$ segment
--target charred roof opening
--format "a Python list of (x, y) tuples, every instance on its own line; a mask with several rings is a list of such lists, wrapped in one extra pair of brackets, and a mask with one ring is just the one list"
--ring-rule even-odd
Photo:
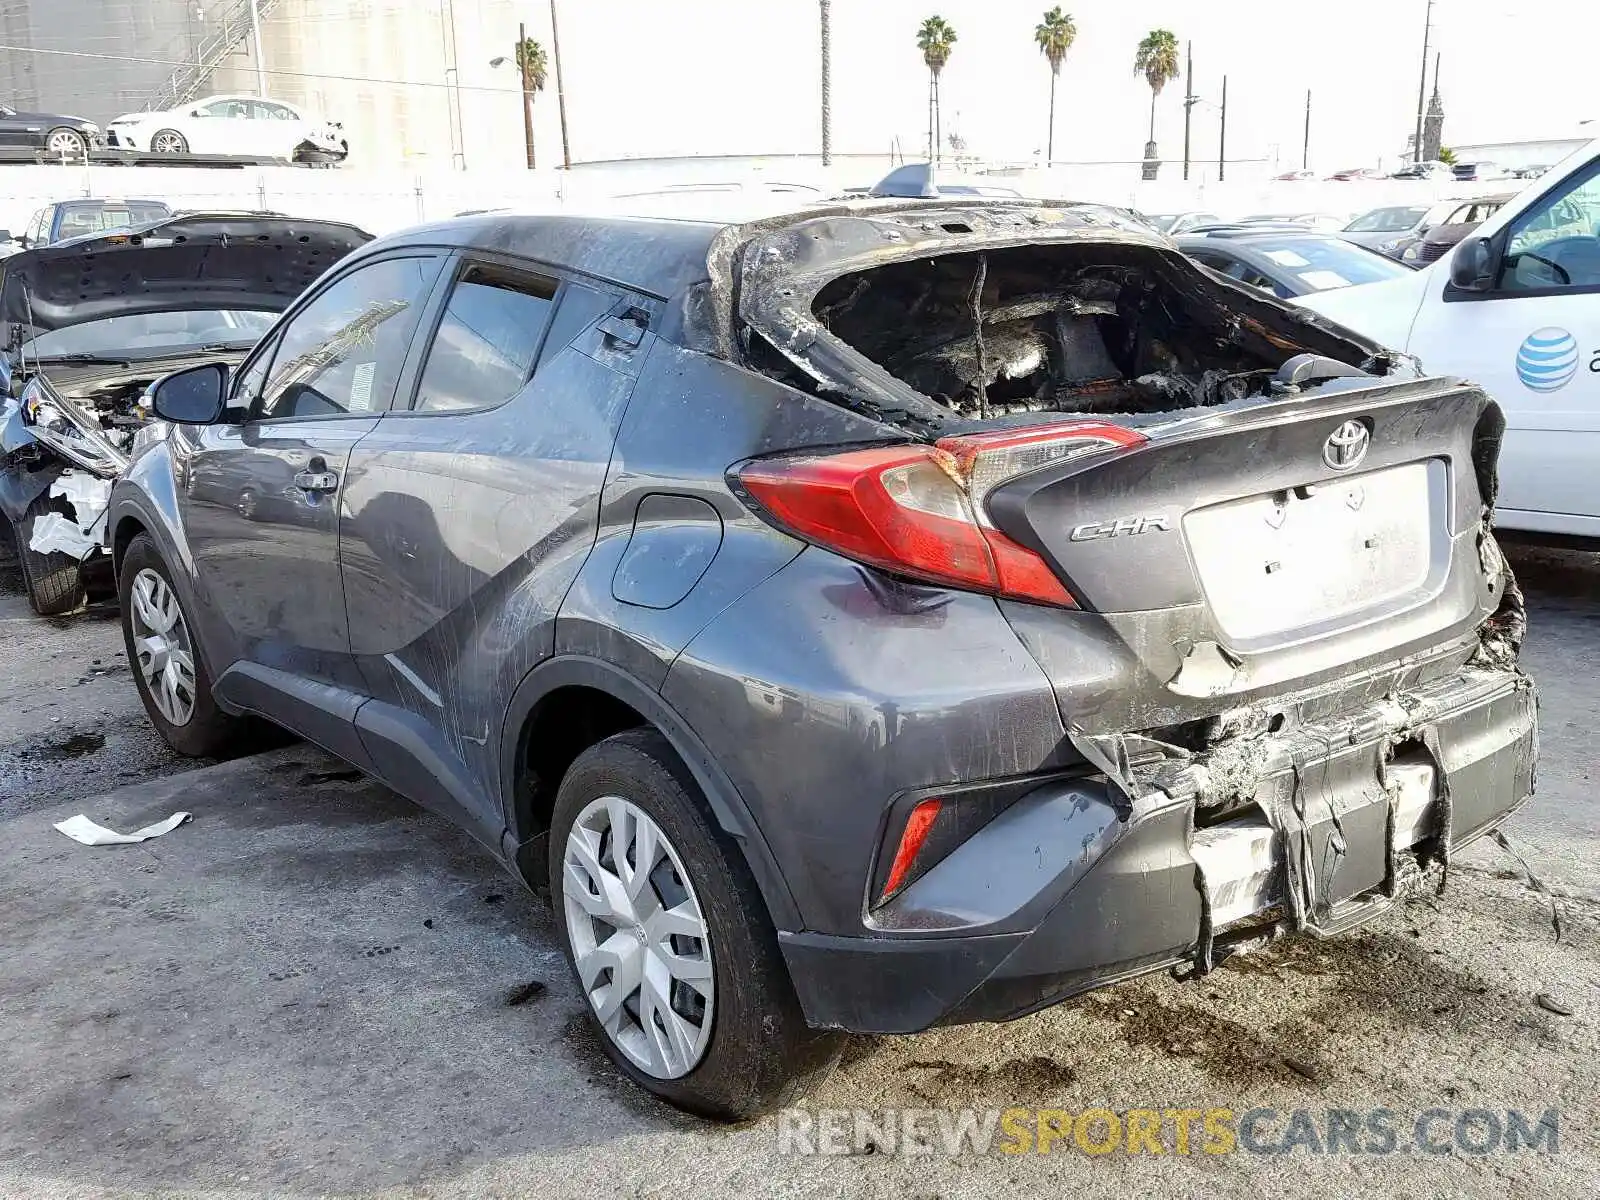
[(976, 418), (1035, 412), (1142, 413), (1218, 404), (1271, 394), (1272, 380), (1286, 361), (1306, 352), (1326, 353), (1325, 336), (1303, 341), (1248, 314), (1233, 290), (1159, 249), (1100, 241), (1091, 245), (1050, 244), (1004, 247), (909, 259), (842, 275), (822, 287), (811, 306), (817, 319), (829, 332), (909, 386), (961, 416)]

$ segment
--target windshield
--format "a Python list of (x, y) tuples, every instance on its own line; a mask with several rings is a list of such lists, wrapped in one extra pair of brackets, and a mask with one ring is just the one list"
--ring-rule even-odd
[(171, 213), (166, 205), (156, 202), (142, 203), (134, 202), (124, 205), (97, 204), (78, 206), (65, 206), (62, 212), (56, 239), (61, 240), (126, 228), (169, 217)]
[(1374, 210), (1357, 218), (1345, 227), (1345, 232), (1374, 233), (1404, 232), (1414, 228), (1428, 212), (1424, 207), (1389, 207)]
[(276, 314), (256, 311), (208, 310), (118, 316), (40, 334), (25, 344), (22, 351), (30, 357), (44, 358), (76, 355), (158, 357), (168, 353), (183, 353), (211, 345), (248, 346), (258, 341), (275, 320)]
[(1410, 268), (1394, 260), (1336, 238), (1297, 238), (1292, 236), (1279, 239), (1257, 239), (1250, 246), (1310, 291), (1320, 291), (1408, 276), (1413, 273)]
[(1146, 222), (1161, 232), (1169, 232), (1178, 219), (1178, 214), (1168, 214), (1166, 215), (1150, 215), (1145, 217)]

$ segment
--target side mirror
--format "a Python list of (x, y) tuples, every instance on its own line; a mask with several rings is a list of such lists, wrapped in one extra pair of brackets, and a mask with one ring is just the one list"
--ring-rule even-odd
[(216, 422), (224, 410), (228, 378), (228, 367), (221, 363), (207, 363), (170, 374), (157, 382), (151, 391), (151, 406), (157, 418), (177, 424), (208, 425)]
[(1473, 292), (1487, 292), (1493, 285), (1497, 264), (1495, 252), (1489, 239), (1484, 237), (1468, 237), (1459, 244), (1452, 257), (1450, 278), (1452, 286), (1459, 290)]
[(24, 234), (15, 238), (15, 242), (25, 250), (31, 245), (31, 240), (28, 235)]

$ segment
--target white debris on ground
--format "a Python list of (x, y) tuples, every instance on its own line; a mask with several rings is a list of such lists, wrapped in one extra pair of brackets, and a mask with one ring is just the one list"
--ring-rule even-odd
[(129, 834), (121, 834), (96, 823), (82, 813), (57, 823), (53, 827), (76, 842), (88, 846), (122, 845), (139, 843), (167, 834), (193, 818), (191, 813), (180, 811), (160, 822), (144, 827)]
[(80, 561), (105, 544), (111, 482), (81, 471), (67, 470), (51, 485), (50, 496), (66, 498), (73, 510), (74, 519), (55, 512), (42, 514), (35, 519), (28, 547), (39, 553), (62, 553)]

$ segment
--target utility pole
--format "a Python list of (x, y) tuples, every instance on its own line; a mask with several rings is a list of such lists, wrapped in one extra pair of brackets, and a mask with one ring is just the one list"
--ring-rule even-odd
[(1226, 145), (1227, 103), (1227, 75), (1222, 77), (1221, 96), (1218, 162), (1218, 182), (1225, 181)]
[(1186, 93), (1183, 101), (1184, 109), (1184, 137), (1183, 178), (1186, 182), (1190, 175), (1191, 149), (1191, 126), (1192, 110), (1197, 98), (1194, 93), (1194, 84), (1192, 50), (1192, 42), (1186, 42)]
[(259, 9), (257, 0), (251, 0), (249, 5), (257, 84), (258, 96), (265, 98), (267, 94), (266, 77), (261, 36)]
[(1434, 0), (1427, 0), (1424, 35), (1421, 59), (1421, 67), (1415, 125), (1414, 152), (1414, 162), (1422, 162), (1424, 112), (1426, 100), (1426, 90), (1431, 34), (1431, 16)]
[(824, 167), (830, 166), (832, 162), (831, 97), (831, 0), (819, 0), (821, 22), (820, 37), (821, 61), (821, 162)]
[(563, 169), (570, 169), (571, 163), (568, 133), (567, 115), (562, 80), (561, 58), (557, 25), (556, 0), (550, 0), (550, 11), (552, 31), (552, 49), (562, 143)]
[(532, 85), (530, 77), (527, 47), (528, 43), (525, 24), (519, 23), (518, 43), (516, 49), (515, 61), (519, 69), (525, 139), (526, 166), (531, 170), (536, 168), (534, 133), (532, 117)]
[(1309, 142), (1311, 123), (1312, 93), (1308, 88), (1306, 99), (1302, 165), (1303, 170), (1309, 169)]

